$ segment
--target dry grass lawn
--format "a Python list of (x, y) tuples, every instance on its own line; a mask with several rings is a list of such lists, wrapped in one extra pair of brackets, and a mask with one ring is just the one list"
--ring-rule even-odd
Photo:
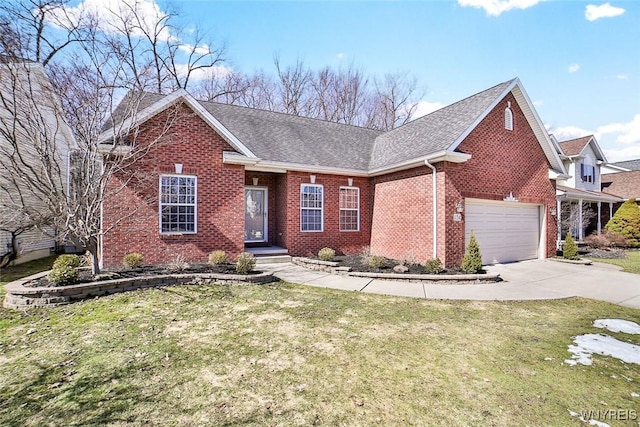
[[(585, 299), (536, 302), (460, 302), (430, 301), (319, 289), (280, 283), (260, 286), (187, 286), (135, 291), (51, 309), (23, 313), (0, 309), (0, 424), (28, 426), (59, 425), (157, 425), (176, 426), (273, 425), (277, 426), (338, 425), (359, 426), (382, 425), (484, 425), (501, 426), (580, 425), (568, 411), (608, 409), (640, 410), (640, 398), (631, 394), (640, 393), (640, 366), (596, 355), (592, 366), (564, 364), (573, 336), (589, 332), (604, 332), (591, 325), (597, 318), (619, 318), (640, 322), (640, 311)], [(640, 336), (612, 334), (622, 340), (640, 344)]]

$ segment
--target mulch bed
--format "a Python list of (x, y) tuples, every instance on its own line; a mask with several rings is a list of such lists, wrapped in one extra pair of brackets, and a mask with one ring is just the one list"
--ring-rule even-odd
[(579, 254), (580, 256), (585, 258), (604, 259), (622, 259), (626, 258), (626, 253), (629, 252), (629, 249), (615, 248), (604, 248), (596, 249), (587, 247), (585, 251), (581, 250)]
[[(392, 269), (397, 265), (402, 264), (401, 262), (394, 260), (386, 259), (386, 264), (381, 268), (373, 268), (369, 266), (362, 254), (354, 254), (352, 255), (346, 255), (336, 256), (334, 261), (339, 262), (341, 266), (350, 267), (351, 271), (358, 272), (383, 273), (408, 274), (433, 274), (427, 270), (423, 264), (404, 264), (409, 270), (402, 273), (396, 272)], [(438, 274), (445, 275), (455, 275), (466, 274), (459, 268), (448, 268)]]
[[(188, 267), (180, 269), (167, 265), (156, 265), (144, 266), (134, 269), (118, 268), (102, 270), (98, 276), (94, 277), (89, 269), (84, 268), (79, 270), (79, 275), (78, 280), (73, 284), (78, 284), (109, 280), (141, 277), (156, 276), (174, 274), (200, 274), (204, 273), (227, 274), (237, 274), (234, 264), (211, 265), (204, 263), (189, 263)], [(51, 284), (46, 276), (33, 280), (24, 284), (25, 287), (54, 287), (55, 285)], [(258, 274), (260, 271), (251, 271), (248, 275)]]

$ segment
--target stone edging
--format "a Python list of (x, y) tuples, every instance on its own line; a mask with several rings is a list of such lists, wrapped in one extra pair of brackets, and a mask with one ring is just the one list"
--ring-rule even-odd
[(49, 271), (40, 273), (9, 283), (5, 287), (6, 293), (3, 304), (4, 308), (19, 309), (40, 306), (53, 306), (67, 304), (82, 299), (144, 288), (175, 285), (196, 284), (261, 284), (278, 280), (269, 271), (251, 275), (223, 274), (209, 273), (173, 274), (108, 280), (58, 287), (25, 287), (24, 284), (30, 281), (47, 275)]
[(551, 257), (546, 259), (557, 262), (573, 264), (582, 265), (592, 265), (592, 261), (588, 259), (584, 259), (572, 260), (563, 258)]
[(340, 267), (338, 262), (332, 262), (324, 261), (308, 258), (297, 257), (292, 259), (292, 263), (302, 267), (317, 271), (321, 271), (333, 274), (341, 274), (356, 277), (366, 277), (374, 279), (415, 282), (434, 282), (450, 284), (471, 284), (485, 282), (496, 282), (501, 281), (499, 274), (481, 274), (447, 275), (419, 274), (381, 273), (357, 272), (351, 272), (349, 267)]

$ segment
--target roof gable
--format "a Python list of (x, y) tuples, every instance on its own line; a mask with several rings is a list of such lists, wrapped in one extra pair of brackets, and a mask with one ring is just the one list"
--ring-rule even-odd
[(584, 155), (587, 147), (590, 145), (598, 160), (606, 162), (606, 159), (602, 150), (593, 135), (589, 135), (578, 138), (561, 142), (558, 144), (564, 155), (571, 157)]

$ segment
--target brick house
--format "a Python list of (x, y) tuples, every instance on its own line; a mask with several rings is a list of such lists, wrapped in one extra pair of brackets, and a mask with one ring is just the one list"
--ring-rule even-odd
[[(134, 121), (137, 147), (153, 141), (169, 114), (177, 114), (163, 143), (149, 147), (142, 159), (120, 173), (110, 186), (121, 190), (104, 204), (102, 221), (104, 229), (102, 258), (104, 267), (118, 265), (126, 252), (141, 252), (149, 263), (169, 262), (179, 255), (188, 260), (206, 260), (209, 252), (221, 248), (233, 256), (253, 246), (279, 246), (295, 256), (307, 256), (326, 246), (345, 253), (356, 252), (369, 245), (372, 253), (396, 259), (413, 259), (421, 262), (438, 256), (446, 266), (459, 265), (471, 232), (478, 237), (485, 263), (548, 257), (556, 250), (556, 177), (567, 175), (560, 158), (519, 79), (513, 79), (476, 94), (391, 131), (384, 132), (296, 116), (217, 103), (198, 101), (182, 90), (166, 96), (147, 94)], [(122, 215), (133, 206), (139, 206), (134, 215)], [(146, 179), (132, 178), (134, 172)], [(133, 149), (124, 144), (119, 150)]]

